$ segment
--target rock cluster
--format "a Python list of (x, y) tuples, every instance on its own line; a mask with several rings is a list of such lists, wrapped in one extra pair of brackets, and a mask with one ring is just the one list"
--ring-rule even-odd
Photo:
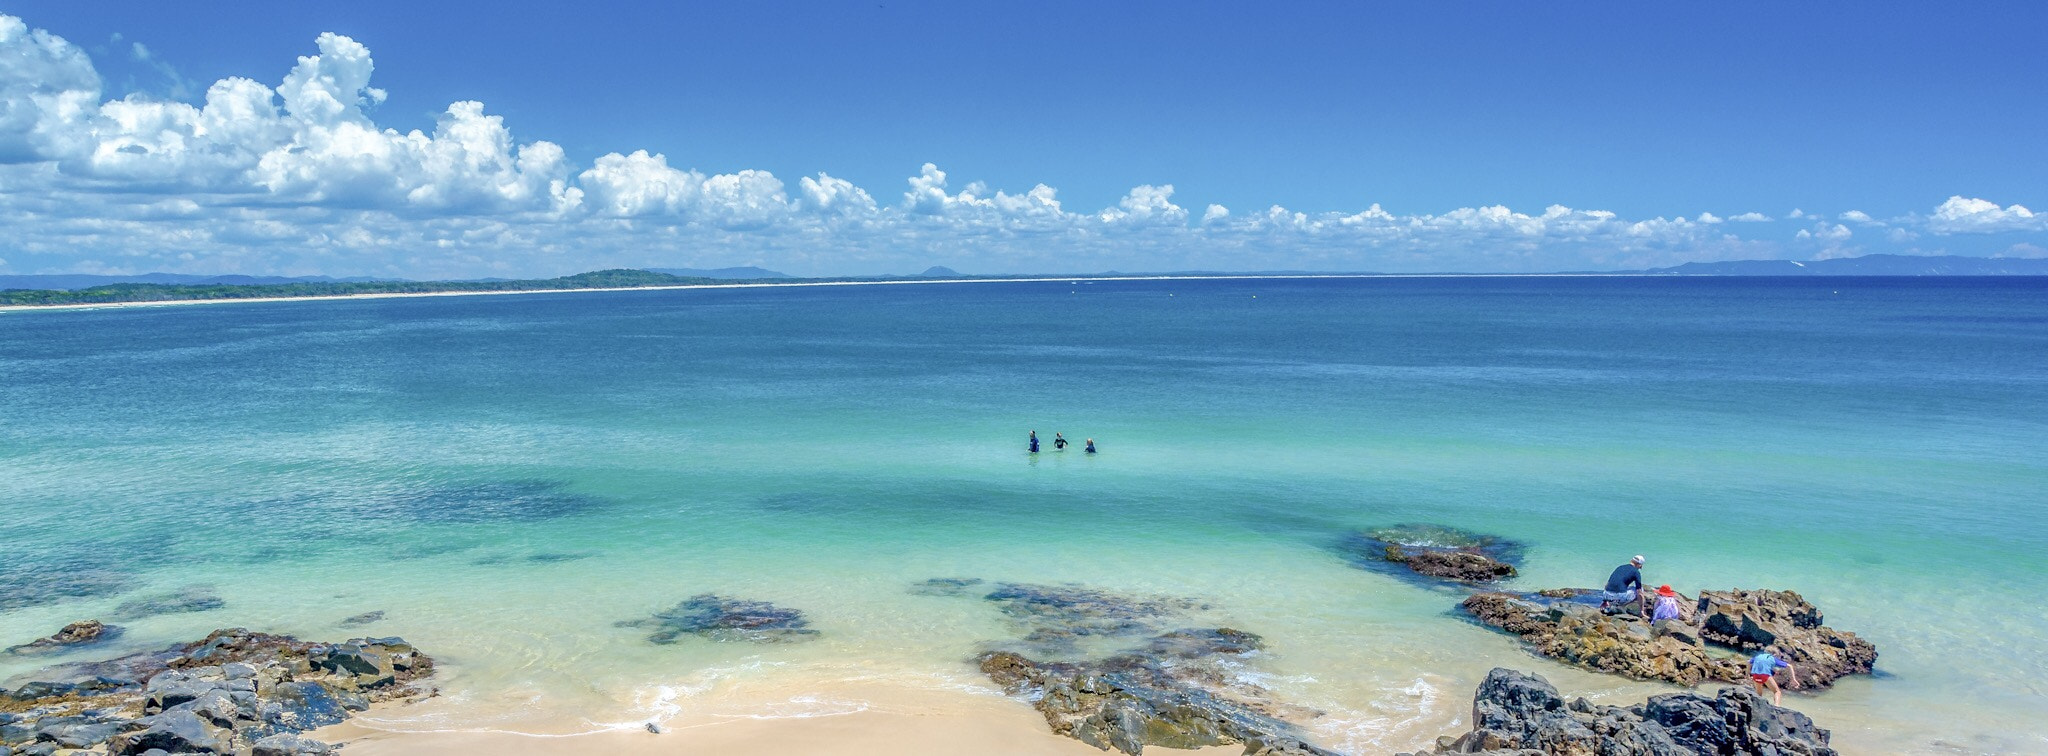
[(1642, 704), (1626, 708), (1594, 705), (1582, 698), (1568, 702), (1543, 678), (1506, 669), (1493, 669), (1477, 691), (1473, 704), (1472, 731), (1454, 738), (1442, 738), (1432, 753), (1543, 755), (1635, 754), (1643, 756), (1693, 756), (1697, 754), (1770, 754), (1776, 756), (1833, 756), (1837, 753), (1828, 746), (1830, 734), (1799, 712), (1778, 707), (1740, 688), (1725, 688), (1712, 698), (1691, 692), (1653, 696)]
[(1801, 685), (1825, 689), (1845, 675), (1872, 673), (1877, 655), (1874, 645), (1852, 633), (1825, 627), (1821, 611), (1795, 592), (1762, 590), (1702, 591), (1697, 615), (1700, 635), (1707, 641), (1746, 652), (1775, 646), (1787, 661), (1795, 665)]
[(649, 641), (658, 644), (673, 644), (687, 634), (722, 642), (776, 643), (809, 640), (818, 635), (800, 610), (782, 607), (766, 602), (731, 598), (708, 593), (698, 595), (645, 619), (622, 621), (615, 626), (650, 629)]
[(1513, 562), (1519, 558), (1520, 545), (1498, 537), (1428, 523), (1407, 523), (1354, 534), (1344, 547), (1354, 564), (1369, 570), (1403, 569), (1412, 575), (1460, 583), (1485, 583), (1514, 576), (1517, 572)]
[(1823, 626), (1821, 612), (1795, 593), (1763, 590), (1704, 591), (1691, 618), (1650, 623), (1631, 612), (1610, 615), (1576, 599), (1573, 591), (1546, 591), (1538, 594), (1480, 593), (1466, 598), (1460, 606), (1480, 622), (1522, 637), (1537, 654), (1591, 669), (1642, 679), (1662, 680), (1689, 686), (1712, 680), (1740, 682), (1746, 679), (1746, 662), (1738, 653), (1773, 647), (1797, 668), (1798, 679), (1803, 687), (1826, 688), (1845, 675), (1871, 673), (1878, 653), (1872, 644), (1850, 633)]
[(399, 638), (360, 639), (338, 644), (309, 643), (288, 637), (228, 628), (195, 642), (109, 660), (56, 666), (40, 679), (0, 693), (0, 752), (48, 754), (60, 749), (84, 749), (81, 753), (120, 756), (167, 754), (234, 754), (238, 756), (300, 756), (330, 753), (332, 747), (297, 734), (342, 721), (373, 703), (432, 695), (423, 682), (433, 669), (433, 661)]
[(1279, 708), (1257, 686), (1235, 679), (1221, 662), (1259, 650), (1259, 636), (1226, 628), (1176, 631), (1158, 636), (1140, 649), (1098, 660), (1075, 663), (1039, 662), (1009, 651), (990, 652), (979, 658), (982, 671), (1011, 693), (1032, 699), (1054, 732), (1100, 748), (1138, 756), (1146, 746), (1184, 749), (1240, 743), (1246, 754), (1256, 756), (1335, 756), (1313, 745), (1276, 713)]

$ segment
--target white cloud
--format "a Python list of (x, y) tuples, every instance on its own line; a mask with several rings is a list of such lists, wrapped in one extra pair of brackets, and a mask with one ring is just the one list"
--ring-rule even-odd
[[(101, 80), (84, 52), (62, 39), (0, 15), (0, 229), (0, 250), (12, 264), (40, 270), (378, 274), (410, 277), (555, 274), (612, 266), (765, 264), (798, 273), (867, 273), (952, 264), (992, 271), (1310, 268), (1330, 270), (1509, 271), (1654, 267), (1695, 260), (1848, 254), (1849, 226), (1818, 220), (1788, 241), (1745, 237), (1738, 225), (1773, 220), (1754, 211), (1725, 218), (1706, 212), (1636, 219), (1553, 204), (1534, 214), (1499, 205), (1395, 215), (1376, 203), (1362, 210), (1232, 212), (1221, 204), (1179, 205), (1173, 184), (1136, 185), (1107, 209), (1069, 209), (1045, 183), (1014, 193), (971, 182), (959, 187), (936, 164), (924, 164), (908, 180), (901, 204), (884, 202), (850, 181), (820, 173), (787, 184), (764, 170), (707, 175), (659, 152), (621, 149), (579, 166), (551, 141), (519, 142), (503, 119), (475, 100), (451, 103), (428, 132), (385, 129), (374, 118), (386, 94), (372, 85), (376, 65), (367, 47), (343, 35), (323, 34), (274, 86), (237, 76), (215, 82), (196, 100), (138, 95), (103, 102)], [(1927, 216), (1909, 215), (1883, 224), (1853, 210), (1839, 220), (1886, 226), (1890, 243), (1903, 244), (1922, 234), (2042, 230), (2043, 218), (2023, 208), (1955, 197)], [(170, 68), (145, 47), (123, 45), (118, 50)]]
[(2002, 208), (1996, 203), (1981, 199), (1952, 196), (1935, 210), (1928, 222), (1929, 230), (1945, 234), (2040, 230), (2048, 227), (2048, 216), (2036, 215), (2027, 208), (2016, 204)]

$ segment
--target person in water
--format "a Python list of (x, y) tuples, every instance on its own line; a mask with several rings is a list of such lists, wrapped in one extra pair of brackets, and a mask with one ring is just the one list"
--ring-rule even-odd
[(1094, 441), (1090, 438), (1085, 440), (1085, 453), (1089, 454), (1093, 454), (1097, 453)]
[(1637, 604), (1636, 611), (1639, 615), (1646, 614), (1647, 606), (1645, 599), (1640, 569), (1644, 562), (1644, 557), (1636, 554), (1629, 562), (1615, 569), (1611, 574), (1603, 590), (1601, 606), (1603, 610), (1611, 606), (1627, 604), (1633, 602)]
[(1768, 683), (1772, 692), (1774, 705), (1782, 705), (1782, 691), (1775, 679), (1775, 672), (1779, 669), (1786, 670), (1791, 688), (1800, 687), (1794, 666), (1777, 656), (1778, 648), (1769, 648), (1756, 653), (1750, 660), (1750, 679), (1758, 696), (1763, 693), (1765, 684)]
[(1034, 429), (1029, 434), (1028, 449), (1030, 453), (1039, 453), (1039, 441)]
[(1056, 451), (1063, 451), (1069, 443), (1064, 439), (1062, 434), (1056, 432), (1055, 439), (1053, 443)]
[(1653, 623), (1667, 620), (1685, 620), (1687, 612), (1684, 604), (1680, 601), (1677, 592), (1669, 585), (1661, 585), (1656, 590), (1656, 599), (1651, 619)]

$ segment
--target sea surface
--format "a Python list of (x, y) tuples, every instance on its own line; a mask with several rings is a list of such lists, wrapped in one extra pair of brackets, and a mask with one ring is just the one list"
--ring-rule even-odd
[[(1057, 584), (1199, 601), (1186, 623), (1262, 633), (1270, 646), (1243, 671), (1286, 701), (1326, 712), (1304, 723), (1323, 743), (1358, 754), (1415, 748), (1465, 727), (1471, 691), (1491, 666), (1535, 670), (1571, 694), (1619, 704), (1670, 688), (1577, 671), (1527, 654), (1512, 639), (1459, 619), (1456, 593), (1355, 566), (1343, 544), (1361, 528), (1435, 522), (1515, 539), (1527, 547), (1521, 587), (1590, 586), (1637, 552), (1652, 586), (1793, 588), (1880, 649), (1879, 675), (1788, 698), (1852, 753), (2048, 753), (2048, 566), (2048, 279), (1388, 278), (1384, 279), (1016, 282), (410, 298), (0, 313), (0, 646), (27, 641), (89, 616), (127, 628), (105, 652), (152, 647), (234, 625), (318, 638), (400, 634), (443, 660), (447, 695), (424, 726), (578, 732), (715, 710), (730, 716), (809, 716), (866, 706), (841, 692), (879, 683), (993, 694), (970, 660), (1018, 632), (988, 601), (911, 590), (932, 577)], [(793, 643), (648, 642), (648, 629), (618, 626), (707, 592), (802, 610), (818, 635)], [(0, 680), (60, 660), (0, 656)], [(1051, 451), (1055, 431), (1102, 452)], [(382, 620), (347, 628), (342, 619), (376, 610)]]

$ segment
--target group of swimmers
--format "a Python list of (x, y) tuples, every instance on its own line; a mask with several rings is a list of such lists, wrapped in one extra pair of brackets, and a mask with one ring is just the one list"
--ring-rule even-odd
[[(1034, 429), (1029, 433), (1028, 446), (1028, 451), (1033, 454), (1040, 452), (1040, 441)], [(1056, 432), (1053, 444), (1055, 451), (1063, 451), (1070, 444), (1061, 434)], [(1092, 454), (1098, 453), (1092, 437), (1085, 441), (1085, 453)]]
[[(1654, 607), (1650, 601), (1651, 592), (1645, 590), (1641, 572), (1644, 561), (1643, 555), (1634, 555), (1629, 562), (1614, 569), (1600, 594), (1602, 611), (1635, 604), (1633, 611), (1654, 623), (1669, 620), (1688, 621), (1690, 612), (1679, 600), (1679, 595), (1669, 584), (1661, 585), (1654, 591)], [(1760, 696), (1768, 683), (1775, 705), (1782, 705), (1782, 692), (1775, 678), (1775, 672), (1780, 669), (1786, 670), (1791, 688), (1800, 687), (1795, 667), (1779, 657), (1783, 650), (1775, 647), (1766, 647), (1757, 651), (1749, 660), (1749, 677), (1756, 691)]]

